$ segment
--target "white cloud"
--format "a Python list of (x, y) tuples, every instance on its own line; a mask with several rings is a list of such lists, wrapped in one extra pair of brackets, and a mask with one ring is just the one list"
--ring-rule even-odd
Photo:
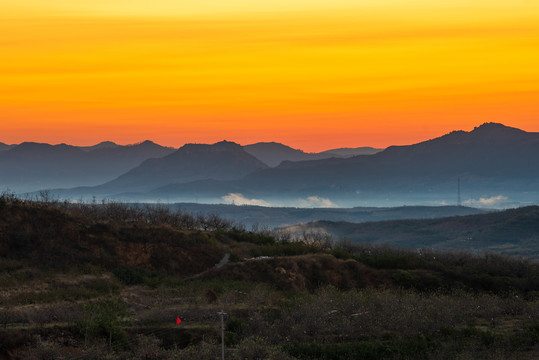
[(501, 195), (497, 195), (492, 197), (486, 198), (481, 197), (480, 199), (469, 199), (463, 202), (464, 205), (474, 207), (493, 207), (497, 205), (501, 202), (507, 201), (509, 199), (505, 196)]
[(238, 193), (229, 193), (228, 195), (222, 196), (222, 199), (227, 202), (230, 203), (237, 205), (247, 205), (266, 206), (271, 206), (269, 203), (263, 200), (257, 199), (249, 199), (243, 196), (242, 194)]
[(308, 208), (312, 207), (327, 208), (331, 208), (338, 207), (337, 205), (333, 203), (330, 199), (316, 196), (310, 196), (305, 199), (300, 199), (299, 202), (299, 207), (303, 207)]

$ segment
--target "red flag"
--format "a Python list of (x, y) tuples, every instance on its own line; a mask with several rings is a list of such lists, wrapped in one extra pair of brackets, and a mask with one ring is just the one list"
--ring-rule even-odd
[(181, 320), (178, 316), (176, 322), (178, 324), (182, 323), (181, 322)]

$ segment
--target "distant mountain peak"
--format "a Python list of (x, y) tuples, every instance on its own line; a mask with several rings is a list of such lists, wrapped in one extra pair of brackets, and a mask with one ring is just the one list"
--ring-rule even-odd
[(63, 150), (61, 151), (70, 150), (80, 150), (73, 146), (62, 143), (63, 144), (53, 145), (47, 143), (29, 142), (25, 142), (13, 147), (10, 151), (19, 152), (31, 152), (50, 151), (54, 151)]
[(525, 131), (515, 128), (504, 125), (500, 123), (488, 122), (486, 122), (479, 126), (474, 128), (475, 129), (470, 132), (473, 133), (477, 133), (494, 132), (492, 131), (501, 132), (511, 132), (526, 133)]
[(456, 130), (440, 137), (421, 142), (417, 144), (398, 147), (397, 148), (423, 149), (427, 150), (432, 149), (433, 145), (440, 146), (463, 145), (465, 144), (485, 145), (493, 146), (502, 145), (520, 144), (531, 142), (537, 142), (539, 133), (528, 132), (498, 123), (488, 122), (476, 127), (471, 131)]
[(136, 167), (110, 182), (102, 185), (108, 191), (113, 188), (117, 188), (123, 191), (127, 189), (131, 191), (145, 191), (172, 184), (185, 183), (202, 180), (235, 180), (255, 171), (268, 168), (263, 162), (246, 152), (241, 145), (228, 141), (223, 141), (213, 144), (186, 144), (169, 155), (159, 158), (148, 159)]
[(532, 141), (536, 141), (536, 133), (529, 133), (525, 131), (498, 123), (485, 123), (473, 129), (468, 135), (474, 141), (480, 143), (503, 144), (519, 143), (530, 140)]
[(157, 145), (156, 143), (150, 140), (145, 140), (143, 141), (142, 141), (138, 143), (134, 144), (134, 146), (152, 146)]
[(18, 147), (52, 147), (53, 145), (46, 143), (41, 143), (29, 141), (26, 141), (19, 144)]
[(207, 144), (189, 143), (182, 146), (176, 153), (191, 152), (196, 152), (219, 151), (237, 151), (242, 152), (244, 151), (242, 146), (234, 142), (224, 140), (213, 144)]
[(480, 129), (497, 128), (511, 128), (501, 123), (491, 122), (486, 122), (478, 126), (474, 127), (474, 130)]
[(117, 144), (111, 141), (103, 141), (99, 143), (93, 146), (97, 147), (113, 147), (118, 146)]
[(290, 149), (296, 151), (303, 152), (302, 150), (296, 149), (293, 148), (287, 145), (277, 142), (271, 141), (273, 142), (259, 142), (254, 144), (246, 145), (248, 147), (256, 146), (260, 147), (273, 148)]
[(243, 147), (237, 143), (225, 140), (224, 140), (211, 145), (209, 145), (218, 148), (241, 149), (243, 149)]
[(272, 141), (268, 142), (258, 142), (258, 144), (269, 144), (282, 146), (289, 147), (289, 146), (283, 144), (278, 142)]
[(128, 145), (122, 146), (118, 146), (116, 147), (129, 148), (136, 149), (140, 151), (153, 151), (157, 150), (166, 149), (173, 151), (177, 150), (176, 148), (163, 146), (153, 141), (149, 140), (145, 140), (140, 142)]
[(77, 146), (81, 149), (87, 152), (89, 151), (106, 149), (110, 149), (119, 147), (120, 146), (111, 141), (103, 141), (99, 143), (94, 145), (88, 146)]

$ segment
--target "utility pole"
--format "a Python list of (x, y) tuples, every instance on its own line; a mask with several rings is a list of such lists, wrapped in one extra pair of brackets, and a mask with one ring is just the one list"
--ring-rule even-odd
[(221, 324), (222, 342), (222, 360), (226, 359), (225, 358), (225, 354), (224, 339), (224, 315), (226, 315), (226, 314), (221, 308), (221, 311), (217, 313), (221, 316)]

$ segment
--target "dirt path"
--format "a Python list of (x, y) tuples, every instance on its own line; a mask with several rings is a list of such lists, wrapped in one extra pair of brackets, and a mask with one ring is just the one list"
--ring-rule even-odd
[(220, 268), (227, 264), (229, 260), (230, 256), (230, 254), (228, 253), (226, 253), (219, 263), (215, 265), (215, 268)]
[(215, 264), (213, 268), (208, 269), (202, 272), (186, 278), (183, 280), (190, 280), (195, 279), (213, 270), (213, 269), (217, 269), (222, 267), (228, 263), (229, 262), (230, 254), (228, 253), (226, 253), (223, 257), (219, 262), (220, 263)]

